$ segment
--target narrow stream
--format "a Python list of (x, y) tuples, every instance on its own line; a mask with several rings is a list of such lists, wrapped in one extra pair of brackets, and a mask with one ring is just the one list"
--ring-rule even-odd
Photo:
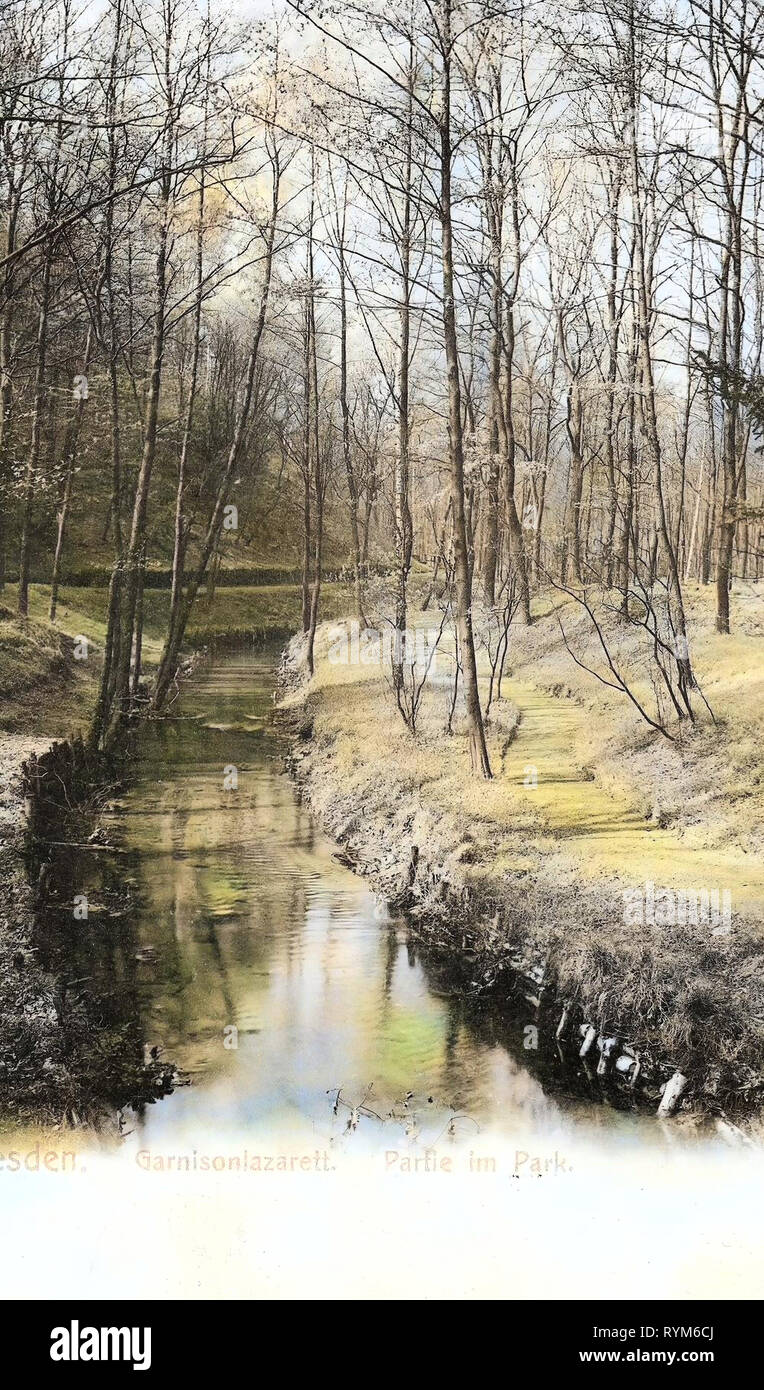
[[(552, 1073), (533, 1045), (534, 1013), (501, 1010), (495, 1002), (467, 1002), (447, 971), (419, 958), (402, 920), (392, 917), (362, 879), (341, 864), (334, 845), (317, 826), (282, 767), (283, 747), (271, 719), (276, 651), (227, 656), (199, 673), (173, 707), (173, 717), (143, 729), (129, 789), (104, 818), (107, 838), (122, 851), (116, 859), (95, 851), (78, 853), (72, 886), (88, 893), (95, 910), (78, 940), (83, 974), (109, 941), (111, 972), (127, 980), (146, 1046), (174, 1062), (187, 1084), (122, 1123), (132, 1143), (198, 1143), (220, 1131), (355, 1149), (471, 1141), (487, 1130), (513, 1138), (532, 1132), (535, 1147), (563, 1148), (582, 1128), (598, 1132), (598, 1142), (665, 1144), (665, 1132), (648, 1116), (632, 1112), (590, 1080)], [(128, 932), (115, 967), (114, 945), (98, 912), (105, 871), (114, 872), (131, 894)]]

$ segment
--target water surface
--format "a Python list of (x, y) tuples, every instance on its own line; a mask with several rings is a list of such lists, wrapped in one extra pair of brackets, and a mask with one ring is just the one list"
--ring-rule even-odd
[[(273, 721), (274, 651), (221, 657), (195, 677), (172, 708), (172, 717), (144, 728), (129, 788), (105, 818), (107, 836), (123, 850), (115, 869), (132, 888), (130, 974), (146, 1046), (171, 1059), (189, 1082), (124, 1125), (147, 1146), (178, 1139), (196, 1143), (222, 1132), (328, 1142), (341, 1148), (472, 1140), (487, 1130), (521, 1142), (529, 1132), (548, 1149), (590, 1130), (609, 1143), (665, 1143), (664, 1131), (587, 1077), (549, 1069), (548, 1058), (536, 1054), (533, 1010), (465, 998), (457, 980), (416, 951), (403, 920), (392, 916), (363, 879), (341, 864), (337, 848), (318, 827), (282, 766), (285, 747)], [(103, 855), (81, 856), (77, 873), (97, 878), (104, 873)], [(87, 936), (88, 949), (97, 949), (102, 926), (95, 920)]]

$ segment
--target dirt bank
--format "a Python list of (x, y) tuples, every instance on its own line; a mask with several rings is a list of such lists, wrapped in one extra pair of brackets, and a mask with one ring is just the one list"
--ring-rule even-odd
[[(90, 765), (80, 738), (89, 717), (96, 686), (96, 672), (74, 659), (72, 638), (36, 623), (20, 622), (7, 611), (0, 618), (0, 643), (4, 657), (0, 709), (0, 1125), (26, 1123), (55, 1130), (62, 1125), (114, 1126), (121, 1106), (144, 1104), (164, 1093), (172, 1084), (172, 1067), (144, 1055), (138, 1021), (123, 1011), (96, 978), (78, 979), (72, 964), (72, 934), (81, 930), (70, 906), (63, 916), (44, 836), (47, 831), (63, 842), (77, 842), (93, 832), (95, 809), (90, 796), (102, 779), (101, 769)], [(35, 782), (39, 795), (29, 800)]]
[(29, 759), (45, 754), (55, 740), (64, 740), (87, 720), (96, 683), (92, 673), (74, 660), (72, 639), (46, 625), (20, 620), (8, 609), (0, 606), (0, 946), (3, 957), (16, 955), (21, 940), (29, 934), (33, 894), (27, 879), (26, 835), (27, 813), (25, 805), (23, 768)]
[[(460, 957), (467, 991), (520, 992), (535, 1004), (540, 1032), (554, 1039), (558, 1029), (571, 1067), (599, 1069), (598, 1084), (621, 1075), (645, 1104), (656, 1105), (663, 1086), (677, 1069), (689, 1080), (681, 1105), (717, 1114), (751, 1114), (764, 1094), (764, 949), (758, 917), (734, 909), (730, 919), (664, 922), (646, 903), (641, 924), (625, 914), (624, 893), (642, 882), (651, 860), (643, 856), (630, 875), (628, 858), (617, 872), (595, 854), (587, 866), (585, 847), (569, 852), (566, 837), (506, 772), (525, 714), (508, 701), (488, 730), (495, 777), (492, 783), (472, 780), (466, 772), (462, 731), (456, 718), (453, 738), (443, 737), (444, 716), (434, 694), (430, 724), (423, 718), (418, 739), (413, 741), (393, 707), (387, 673), (378, 668), (327, 663), (330, 634), (322, 631), (315, 677), (306, 680), (299, 638), (285, 652), (280, 708), (292, 734), (291, 768), (314, 812), (351, 860), (389, 900), (406, 908), (414, 931), (430, 948)], [(670, 845), (661, 832), (655, 884), (668, 855), (696, 884), (706, 882), (708, 848), (683, 845), (678, 834)], [(614, 843), (644, 830), (645, 816), (631, 811), (607, 830)], [(588, 1057), (579, 1059), (589, 1028), (593, 1036)]]
[[(2, 658), (2, 680), (0, 684), (0, 1025), (3, 1037), (21, 1039), (34, 1019), (41, 1035), (56, 1025), (53, 982), (39, 970), (32, 941), (34, 917), (34, 893), (28, 878), (23, 765), (31, 758), (45, 753), (55, 737), (66, 737), (73, 712), (73, 697), (82, 693), (81, 679), (64, 638), (34, 623), (20, 623), (8, 609), (0, 609), (0, 654)], [(14, 1057), (0, 1063), (0, 1094), (4, 1079), (11, 1083), (16, 1074)]]

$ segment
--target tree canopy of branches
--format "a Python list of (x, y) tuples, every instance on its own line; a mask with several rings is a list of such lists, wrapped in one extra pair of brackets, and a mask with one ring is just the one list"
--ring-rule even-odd
[[(475, 612), (483, 605), (506, 653), (508, 622), (529, 624), (542, 586), (587, 598), (595, 585), (627, 623), (660, 612), (655, 638), (663, 680), (690, 714), (695, 678), (685, 621), (685, 586), (714, 583), (718, 631), (734, 626), (733, 579), (759, 580), (762, 555), (764, 10), (749, 0), (556, 0), (277, 0), (271, 16), (244, 27), (204, 0), (0, 1), (0, 585), (14, 585), (18, 614), (28, 615), (31, 583), (49, 584), (51, 621), (67, 576), (99, 563), (109, 578), (109, 609), (93, 743), (117, 738), (140, 690), (143, 590), (157, 566), (171, 571), (168, 626), (151, 700), (161, 710), (173, 685), (193, 605), (234, 533), (250, 559), (260, 547), (301, 572), (307, 660), (311, 666), (325, 568), (346, 566), (358, 623), (368, 622), (367, 584), (374, 566), (392, 575), (390, 620), (401, 637), (409, 623), (413, 566), (448, 574), (447, 612), (454, 631), (473, 771), (491, 776), (477, 676)], [(399, 709), (409, 709), (400, 641), (391, 679)]]

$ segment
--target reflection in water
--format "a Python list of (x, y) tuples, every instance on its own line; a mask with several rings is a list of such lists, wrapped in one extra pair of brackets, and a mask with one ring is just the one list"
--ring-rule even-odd
[[(196, 1143), (223, 1132), (325, 1142), (361, 1150), (409, 1141), (425, 1146), (446, 1137), (469, 1139), (487, 1129), (513, 1138), (528, 1132), (552, 1146), (585, 1127), (617, 1145), (628, 1137), (659, 1143), (662, 1134), (651, 1119), (608, 1108), (590, 1096), (542, 1086), (550, 1059), (525, 1053), (522, 1014), (500, 1015), (495, 1004), (466, 1002), (442, 965), (424, 962), (408, 940), (404, 921), (393, 920), (360, 878), (342, 866), (281, 768), (281, 746), (271, 721), (274, 654), (228, 657), (202, 672), (175, 705), (172, 716), (144, 729), (130, 788), (107, 816), (107, 836), (124, 851), (116, 856), (80, 855), (75, 872), (114, 907), (131, 882), (129, 982), (146, 1045), (174, 1062), (190, 1084), (128, 1120), (132, 1144)], [(98, 955), (98, 929), (96, 924), (83, 945)]]

